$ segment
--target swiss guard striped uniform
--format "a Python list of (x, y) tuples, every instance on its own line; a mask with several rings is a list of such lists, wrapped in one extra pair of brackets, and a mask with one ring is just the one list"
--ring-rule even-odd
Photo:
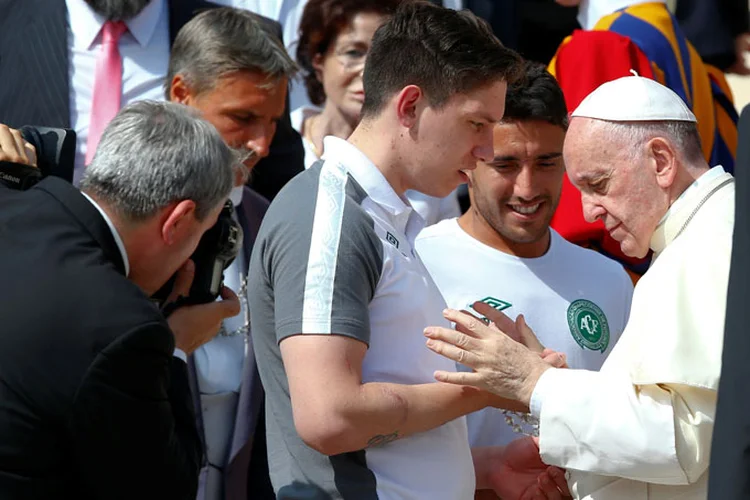
[[(654, 79), (673, 90), (686, 102), (698, 119), (697, 125), (706, 159), (710, 166), (722, 165), (727, 172), (733, 172), (737, 138), (737, 114), (732, 101), (731, 92), (722, 73), (714, 67), (704, 64), (695, 49), (691, 46), (664, 3), (650, 2), (630, 6), (603, 17), (596, 24), (593, 30), (577, 31), (563, 42), (548, 69), (557, 79), (564, 93), (569, 111), (573, 111), (585, 97), (603, 83), (628, 75), (634, 69), (640, 76)], [(551, 224), (565, 238), (575, 243), (593, 247), (623, 263), (632, 273), (639, 275), (646, 271), (649, 259), (633, 259), (622, 254), (619, 243), (610, 237), (601, 221), (591, 224), (584, 220), (579, 191), (565, 177), (560, 203)]]

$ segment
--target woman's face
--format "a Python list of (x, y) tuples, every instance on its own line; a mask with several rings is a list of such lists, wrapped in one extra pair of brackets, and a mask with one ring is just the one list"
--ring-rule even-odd
[(366, 58), (370, 47), (371, 41), (377, 28), (385, 21), (385, 17), (374, 13), (359, 13), (353, 17), (351, 23), (344, 27), (333, 40), (325, 54), (316, 56), (313, 63), (318, 79), (322, 84), (326, 95), (325, 107), (334, 106), (349, 121), (355, 125), (359, 120), (361, 109), (364, 99), (362, 76)]

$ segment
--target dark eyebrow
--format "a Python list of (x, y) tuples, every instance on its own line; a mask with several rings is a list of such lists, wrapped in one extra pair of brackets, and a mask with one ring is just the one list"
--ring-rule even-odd
[[(562, 153), (547, 153), (535, 157), (535, 160), (546, 160), (557, 159), (562, 157)], [(492, 163), (499, 162), (520, 161), (520, 158), (510, 155), (504, 156), (498, 156), (493, 158)]]
[(554, 153), (549, 153), (540, 155), (535, 158), (538, 160), (544, 160), (557, 159), (561, 157), (562, 157), (562, 153), (556, 152)]
[(255, 112), (251, 111), (239, 110), (229, 110), (229, 112), (235, 115), (244, 117), (245, 118), (257, 118), (258, 116)]
[(480, 111), (475, 112), (471, 114), (472, 118), (469, 118), (473, 121), (480, 120), (486, 122), (487, 124), (494, 125), (501, 122), (503, 120), (495, 120), (490, 114)]
[(508, 162), (513, 161), (517, 161), (521, 160), (517, 157), (511, 155), (508, 155), (504, 156), (497, 156), (492, 159), (491, 163)]

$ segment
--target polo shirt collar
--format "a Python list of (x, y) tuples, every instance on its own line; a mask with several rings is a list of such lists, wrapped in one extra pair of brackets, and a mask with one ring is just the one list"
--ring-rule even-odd
[(367, 156), (355, 146), (347, 141), (333, 136), (326, 136), (324, 142), (325, 160), (335, 161), (345, 167), (348, 172), (365, 191), (370, 199), (384, 209), (389, 214), (396, 228), (405, 233), (412, 233), (406, 229), (410, 219), (415, 217), (422, 219), (406, 200), (398, 195), (383, 174)]

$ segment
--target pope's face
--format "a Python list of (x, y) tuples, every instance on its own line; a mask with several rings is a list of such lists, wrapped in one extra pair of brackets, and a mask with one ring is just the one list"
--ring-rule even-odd
[(564, 156), (566, 168), (570, 181), (580, 190), (584, 217), (589, 222), (601, 220), (611, 237), (620, 243), (622, 252), (628, 256), (640, 258), (647, 256), (651, 238), (666, 209), (662, 202), (664, 195), (653, 174), (647, 166), (647, 159), (641, 154), (632, 154), (632, 145), (620, 140), (615, 140), (586, 118), (572, 118), (564, 146)]

